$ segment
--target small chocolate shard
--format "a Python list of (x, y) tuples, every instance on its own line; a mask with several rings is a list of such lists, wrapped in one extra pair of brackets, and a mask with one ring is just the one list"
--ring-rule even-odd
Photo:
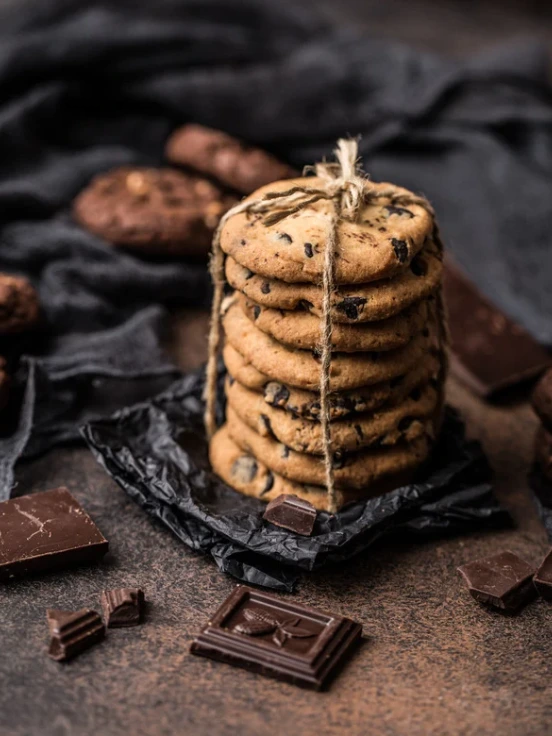
[(101, 594), (101, 605), (107, 627), (114, 628), (135, 626), (141, 623), (142, 619), (145, 602), (144, 592), (138, 588), (121, 588), (112, 590), (104, 590)]
[(534, 578), (534, 584), (538, 592), (542, 598), (548, 601), (552, 601), (552, 548), (546, 556), (537, 571)]
[(108, 551), (108, 543), (92, 520), (65, 487), (56, 489), (16, 498), (0, 503), (0, 580), (55, 569), (61, 569), (71, 565), (99, 561)]
[(339, 615), (330, 614), (240, 585), (236, 587), (191, 645), (191, 654), (206, 657), (306, 688), (318, 690), (325, 688), (358, 643), (362, 634), (362, 625)]
[(317, 514), (316, 509), (308, 502), (293, 495), (282, 494), (269, 503), (263, 515), (263, 519), (275, 525), (289, 530), (304, 536), (311, 536), (312, 534)]
[(502, 551), (496, 555), (469, 563), (458, 568), (458, 572), (462, 575), (473, 598), (479, 602), (509, 612), (515, 612), (532, 599), (536, 593), (533, 584), (534, 568), (517, 555), (509, 551)]
[(98, 612), (85, 608), (75, 612), (51, 609), (47, 609), (47, 620), (51, 638), (48, 654), (53, 659), (59, 662), (66, 661), (73, 658), (92, 646), (102, 641), (105, 636), (105, 627)]

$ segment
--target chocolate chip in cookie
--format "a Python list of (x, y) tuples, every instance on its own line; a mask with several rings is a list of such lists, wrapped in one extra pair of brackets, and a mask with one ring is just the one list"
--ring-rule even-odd
[(114, 245), (151, 254), (165, 254), (179, 256), (194, 256), (206, 254), (210, 247), (213, 233), (222, 215), (236, 203), (236, 199), (224, 192), (213, 183), (201, 177), (167, 169), (121, 167), (96, 177), (86, 189), (76, 198), (73, 207), (74, 216), (81, 225)]
[(171, 163), (187, 167), (213, 178), (225, 186), (244, 194), (249, 194), (259, 187), (274, 181), (290, 178), (297, 175), (296, 171), (270, 154), (258, 148), (252, 147), (220, 131), (194, 124), (188, 124), (176, 130), (167, 141), (165, 152), (167, 158)]
[(0, 273), (0, 335), (20, 333), (31, 328), (37, 323), (39, 315), (39, 300), (36, 292), (26, 278)]

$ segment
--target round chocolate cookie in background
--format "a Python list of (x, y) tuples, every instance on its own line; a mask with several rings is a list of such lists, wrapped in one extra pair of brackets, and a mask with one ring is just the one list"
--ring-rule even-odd
[(121, 167), (99, 175), (77, 196), (73, 204), (73, 211), (76, 221), (85, 228), (113, 245), (137, 252), (154, 256), (196, 257), (208, 254), (214, 231), (222, 215), (236, 203), (236, 199), (205, 178), (167, 168)]
[(166, 143), (165, 156), (169, 162), (195, 171), (203, 175), (207, 175), (226, 187), (242, 194), (249, 194), (260, 187), (274, 181), (290, 178), (298, 174), (294, 169), (263, 150), (249, 145), (221, 131), (194, 124), (187, 124), (173, 132)]
[(37, 323), (39, 319), (40, 309), (38, 295), (27, 279), (23, 277), (0, 273), (0, 335), (11, 335), (21, 333), (32, 329)]

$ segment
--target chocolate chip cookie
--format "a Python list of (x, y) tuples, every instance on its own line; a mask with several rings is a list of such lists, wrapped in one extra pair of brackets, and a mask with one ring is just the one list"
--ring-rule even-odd
[[(385, 477), (417, 468), (429, 455), (431, 444), (429, 438), (425, 435), (409, 443), (400, 443), (386, 448), (368, 449), (353, 453), (335, 452), (333, 459), (334, 481), (336, 488), (365, 489)], [(324, 485), (326, 476), (322, 457), (305, 453), (299, 453), (270, 437), (263, 437), (241, 420), (231, 406), (227, 406), (227, 426), (230, 437), (244, 451), (251, 454), (271, 470), (294, 482)]]
[[(402, 441), (411, 442), (424, 434), (433, 435), (433, 422), (439, 399), (435, 388), (427, 384), (415, 395), (393, 407), (374, 412), (357, 415), (353, 420), (341, 420), (332, 422), (330, 426), (332, 447), (336, 447), (343, 451), (354, 451), (362, 448), (390, 446)], [(294, 416), (290, 413), (266, 404), (261, 395), (244, 387), (239, 382), (227, 380), (226, 391), (228, 403), (243, 422), (261, 435), (274, 438), (297, 452), (319, 455), (324, 454), (321, 423)]]
[[(394, 204), (394, 198), (412, 195), (407, 190), (384, 183), (369, 182), (366, 186), (383, 192), (392, 189), (394, 195), (363, 205), (357, 222), (340, 220), (337, 230), (338, 246), (335, 255), (335, 282), (339, 285), (350, 285), (394, 277), (408, 270), (411, 262), (433, 232), (434, 222), (432, 214), (419, 204), (401, 207)], [(326, 199), (318, 199), (306, 207), (274, 224), (267, 224), (261, 215), (245, 212), (234, 215), (227, 222), (221, 233), (221, 248), (242, 266), (263, 277), (291, 282), (321, 283), (324, 259), (324, 246), (328, 238), (329, 226), (335, 214), (333, 201)], [(308, 177), (273, 183), (258, 190), (244, 201), (257, 200), (270, 193), (288, 191), (296, 186), (316, 189), (324, 186), (324, 182), (316, 177)]]
[[(276, 498), (281, 494), (291, 494), (308, 501), (318, 510), (328, 510), (326, 489), (320, 485), (296, 483), (271, 470), (260, 460), (242, 450), (231, 438), (227, 426), (225, 425), (219, 429), (210, 442), (209, 455), (213, 470), (232, 488), (243, 494), (268, 502)], [(411, 479), (412, 472), (408, 469), (406, 472), (393, 474), (375, 483), (368, 489), (337, 489), (336, 494), (337, 506), (341, 507), (360, 498), (369, 498), (405, 484)]]
[(249, 194), (258, 188), (271, 182), (296, 176), (297, 172), (289, 166), (263, 150), (250, 146), (220, 131), (194, 124), (188, 124), (176, 130), (167, 141), (165, 152), (167, 159), (172, 163), (191, 168), (200, 173), (212, 177), (225, 186), (244, 194)]
[[(319, 388), (320, 365), (319, 356), (311, 351), (288, 348), (257, 328), (247, 317), (233, 297), (226, 299), (222, 321), (227, 340), (253, 367), (273, 380), (289, 385), (313, 391)], [(332, 358), (330, 377), (330, 390), (335, 391), (344, 391), (394, 378), (404, 374), (424, 356), (425, 340), (422, 334), (417, 336), (403, 348), (379, 353), (368, 352), (356, 353), (336, 353)]]
[(0, 335), (5, 335), (23, 332), (32, 328), (38, 322), (39, 314), (39, 302), (37, 293), (26, 278), (0, 273)]
[[(389, 319), (358, 324), (347, 324), (337, 323), (332, 326), (331, 346), (334, 350), (347, 353), (385, 351), (396, 349), (404, 346), (423, 330), (427, 320), (427, 305), (425, 301), (413, 305)], [(321, 320), (308, 312), (279, 310), (263, 307), (236, 291), (237, 302), (248, 317), (258, 328), (284, 345), (294, 348), (312, 350), (320, 344), (321, 336)]]
[(236, 199), (206, 179), (174, 170), (137, 167), (122, 167), (96, 177), (91, 183), (74, 201), (73, 210), (75, 218), (82, 226), (114, 245), (154, 255), (192, 256), (205, 255), (209, 250), (213, 233), (222, 215), (236, 203)]
[[(412, 260), (409, 268), (392, 279), (386, 279), (352, 287), (341, 287), (332, 294), (332, 320), (336, 323), (361, 323), (387, 319), (403, 311), (409, 307), (434, 295), (439, 287), (442, 275), (442, 254), (431, 239)], [(227, 280), (231, 286), (262, 306), (273, 309), (294, 310), (305, 310), (318, 317), (322, 316), (322, 289), (317, 285), (305, 283), (290, 284), (280, 280), (261, 277), (238, 263), (231, 256), (227, 256), (225, 267)]]
[[(421, 387), (430, 381), (435, 387), (442, 368), (439, 356), (430, 351), (408, 372), (393, 379), (347, 391), (338, 392), (330, 394), (330, 416), (332, 420), (344, 419), (368, 412), (395, 405), (409, 397), (419, 397)], [(321, 406), (319, 392), (300, 389), (272, 380), (248, 363), (241, 354), (227, 343), (223, 350), (223, 358), (231, 378), (236, 380), (249, 389), (262, 393), (265, 402), (272, 406), (282, 408), (297, 417), (302, 417), (311, 421), (319, 421)]]

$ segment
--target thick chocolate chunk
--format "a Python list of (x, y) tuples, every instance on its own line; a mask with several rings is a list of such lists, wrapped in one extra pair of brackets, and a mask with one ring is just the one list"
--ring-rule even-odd
[(451, 371), (475, 392), (484, 397), (489, 397), (502, 389), (536, 377), (550, 364), (550, 358), (546, 351), (523, 329), (484, 298), (470, 282), (451, 263), (446, 263), (444, 273), (444, 292), (450, 332), (452, 354)]
[(458, 568), (466, 583), (472, 596), (479, 602), (502, 610), (512, 612), (517, 610), (534, 597), (535, 591), (533, 584), (534, 568), (517, 555), (509, 551), (503, 551), (496, 555), (469, 563)]
[(397, 259), (400, 263), (404, 263), (407, 259), (409, 254), (408, 245), (406, 241), (394, 238), (392, 238), (391, 241)]
[(329, 614), (242, 586), (237, 586), (193, 643), (191, 649), (192, 654), (204, 656), (303, 687), (318, 690), (326, 686), (361, 637), (362, 626), (342, 616)]
[(537, 415), (548, 430), (552, 432), (552, 370), (548, 370), (542, 377), (537, 384), (533, 392), (531, 401), (533, 408)]
[(346, 297), (340, 302), (336, 304), (336, 310), (346, 315), (349, 320), (358, 319), (359, 315), (362, 311), (367, 300), (363, 297), (356, 297)]
[(135, 588), (120, 588), (122, 589), (104, 590), (101, 595), (101, 604), (104, 617), (107, 627), (112, 628), (135, 626), (141, 623), (145, 601), (144, 593), (141, 589)]
[(76, 612), (48, 609), (47, 618), (51, 639), (48, 651), (49, 656), (59, 662), (71, 659), (95, 644), (103, 640), (105, 636), (105, 627), (98, 613), (89, 609), (83, 609)]
[(536, 573), (534, 579), (534, 583), (537, 590), (541, 597), (546, 600), (552, 601), (552, 549), (551, 549), (541, 564)]
[(65, 487), (21, 497), (0, 503), (0, 580), (54, 569), (60, 569), (72, 564), (97, 561), (103, 557), (108, 549), (108, 543), (94, 523)]
[(313, 530), (317, 514), (316, 510), (310, 503), (295, 496), (291, 495), (282, 494), (268, 504), (263, 516), (263, 519), (275, 525), (289, 530), (304, 536), (310, 536)]

